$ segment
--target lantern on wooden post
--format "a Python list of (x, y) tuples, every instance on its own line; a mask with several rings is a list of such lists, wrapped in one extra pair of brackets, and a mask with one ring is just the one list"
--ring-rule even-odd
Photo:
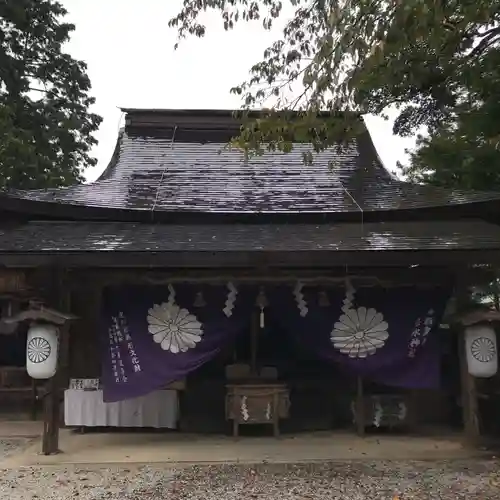
[(51, 379), (46, 386), (48, 390), (45, 394), (44, 403), (45, 410), (43, 439), (42, 440), (42, 453), (47, 455), (59, 452), (58, 444), (60, 411), (60, 390), (61, 376), (58, 374), (60, 335), (62, 344), (67, 336), (68, 324), (70, 320), (78, 319), (74, 315), (57, 311), (46, 307), (42, 304), (37, 302), (30, 302), (28, 309), (24, 310), (13, 316), (5, 319), (7, 323), (19, 323), (26, 322), (30, 324), (26, 348), (27, 370), (30, 376), (35, 379)]
[(466, 327), (464, 332), (467, 367), (470, 375), (479, 378), (489, 378), (494, 376), (498, 370), (498, 352), (496, 334), (494, 329), (490, 324), (482, 323)]
[(27, 337), (26, 354), (26, 364), (28, 375), (34, 379), (42, 380), (51, 378), (56, 374), (58, 361), (59, 341), (59, 330), (55, 325), (49, 324), (33, 323), (29, 328)]
[(473, 377), (482, 378), (488, 378), (494, 376), (498, 370), (498, 351), (497, 338), (493, 323), (500, 323), (500, 312), (482, 307), (477, 307), (453, 318), (459, 323), (463, 329), (463, 355), (466, 373)]
[(15, 315), (5, 319), (5, 322), (9, 324), (17, 324), (23, 322), (31, 322), (28, 332), (26, 351), (26, 365), (28, 374), (34, 379), (50, 379), (56, 374), (58, 362), (59, 340), (59, 326), (63, 325), (70, 320), (77, 319), (74, 315), (57, 311), (43, 306), (37, 303), (31, 303), (30, 308), (20, 312)]

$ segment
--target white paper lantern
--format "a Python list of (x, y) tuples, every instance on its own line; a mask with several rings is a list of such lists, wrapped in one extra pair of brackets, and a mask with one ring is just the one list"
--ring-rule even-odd
[(494, 376), (497, 372), (498, 368), (498, 353), (496, 335), (494, 329), (488, 324), (476, 324), (465, 329), (465, 338), (467, 363), (469, 372), (472, 376), (480, 378), (486, 378)]
[(26, 355), (27, 371), (30, 377), (37, 379), (47, 379), (54, 376), (57, 369), (58, 349), (59, 345), (58, 330), (55, 326), (47, 324), (34, 324), (28, 329)]

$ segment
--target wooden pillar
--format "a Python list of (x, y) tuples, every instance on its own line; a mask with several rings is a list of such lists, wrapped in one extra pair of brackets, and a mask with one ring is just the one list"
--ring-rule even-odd
[(59, 452), (59, 421), (60, 417), (59, 404), (59, 396), (58, 373), (50, 379), (47, 388), (47, 392), (44, 399), (44, 424), (42, 446), (42, 453), (45, 455), (55, 454)]
[[(458, 345), (458, 352), (459, 356), (461, 397), (464, 432), (466, 442), (471, 445), (477, 445), (480, 438), (480, 425), (477, 390), (475, 378), (469, 374), (467, 363), (467, 356), (465, 346), (465, 328), (461, 325), (455, 325), (456, 334)], [(468, 304), (468, 294), (467, 283), (461, 276), (457, 288), (457, 311), (459, 315)]]
[(257, 374), (257, 361), (258, 345), (260, 330), (260, 312), (255, 311), (252, 315), (251, 330), (251, 372), (254, 378)]
[[(59, 453), (59, 432), (61, 420), (60, 403), (61, 394), (67, 374), (67, 360), (69, 340), (69, 323), (67, 322), (59, 328), (59, 343), (58, 366), (56, 374), (48, 381), (47, 388), (47, 392), (44, 399), (44, 424), (42, 444), (42, 454), (47, 455)], [(62, 311), (69, 311), (70, 303), (70, 293), (68, 289), (65, 289), (65, 283), (63, 271), (58, 270), (52, 275), (53, 283), (53, 289), (51, 294), (53, 303)]]
[(465, 347), (464, 329), (460, 327), (457, 333), (459, 355), (461, 386), (461, 394), (462, 410), (465, 438), (468, 444), (475, 445), (479, 442), (480, 436), (480, 423), (479, 416), (478, 399), (475, 378), (469, 374), (467, 363)]

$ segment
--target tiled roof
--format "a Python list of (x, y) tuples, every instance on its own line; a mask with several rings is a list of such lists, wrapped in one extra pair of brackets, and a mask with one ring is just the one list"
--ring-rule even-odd
[(477, 220), (464, 221), (348, 224), (271, 224), (267, 225), (251, 224), (187, 225), (91, 222), (74, 224), (70, 222), (32, 222), (15, 227), (0, 229), (0, 254), (46, 253), (50, 254), (88, 252), (150, 252), (290, 252), (313, 251), (353, 252), (389, 250), (399, 251), (458, 250), (500, 250), (500, 227)]
[(461, 192), (411, 184), (396, 180), (380, 163), (367, 133), (343, 148), (334, 148), (316, 155), (312, 166), (303, 165), (302, 153), (310, 148), (306, 145), (297, 145), (291, 154), (269, 153), (246, 161), (242, 152), (224, 150), (224, 143), (212, 143), (188, 142), (189, 130), (175, 130), (167, 127), (161, 130), (129, 128), (121, 134), (113, 160), (101, 179), (94, 183), (44, 191), (12, 192), (9, 197), (53, 203), (57, 205), (72, 205), (108, 209), (108, 220), (113, 220), (113, 209), (153, 214), (178, 212), (211, 213), (362, 213), (459, 205), (500, 199), (500, 193)]

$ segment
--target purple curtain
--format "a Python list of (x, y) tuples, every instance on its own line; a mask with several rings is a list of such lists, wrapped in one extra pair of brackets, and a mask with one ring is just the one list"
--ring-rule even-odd
[(359, 375), (380, 384), (410, 388), (434, 388), (440, 385), (440, 347), (437, 332), (451, 288), (431, 288), (401, 287), (395, 288), (367, 287), (357, 290), (348, 283), (344, 289), (324, 290), (314, 287), (297, 287), (292, 291), (287, 287), (273, 289), (270, 293), (269, 313), (282, 327), (295, 336), (297, 343), (319, 358), (333, 362), (350, 374)]
[[(381, 384), (411, 388), (430, 388), (439, 386), (440, 372), (440, 352), (437, 331), (451, 288), (431, 288), (401, 287), (397, 288), (367, 287), (356, 289), (347, 281), (345, 288), (325, 289), (299, 286), (265, 287), (266, 300), (265, 315), (269, 315), (305, 349), (319, 358), (334, 362), (351, 374), (360, 375)], [(253, 287), (228, 285), (222, 286), (180, 284), (158, 287), (123, 287), (106, 290), (103, 303), (102, 330), (102, 381), (105, 401), (112, 402), (141, 396), (184, 377), (214, 357), (220, 350), (248, 327), (257, 300), (257, 290)]]
[(169, 383), (182, 378), (215, 356), (223, 346), (230, 342), (247, 327), (254, 303), (245, 290), (241, 291), (230, 284), (226, 286), (200, 286), (178, 285), (147, 287), (124, 287), (105, 290), (102, 323), (102, 379), (104, 399), (107, 403), (142, 396)]

